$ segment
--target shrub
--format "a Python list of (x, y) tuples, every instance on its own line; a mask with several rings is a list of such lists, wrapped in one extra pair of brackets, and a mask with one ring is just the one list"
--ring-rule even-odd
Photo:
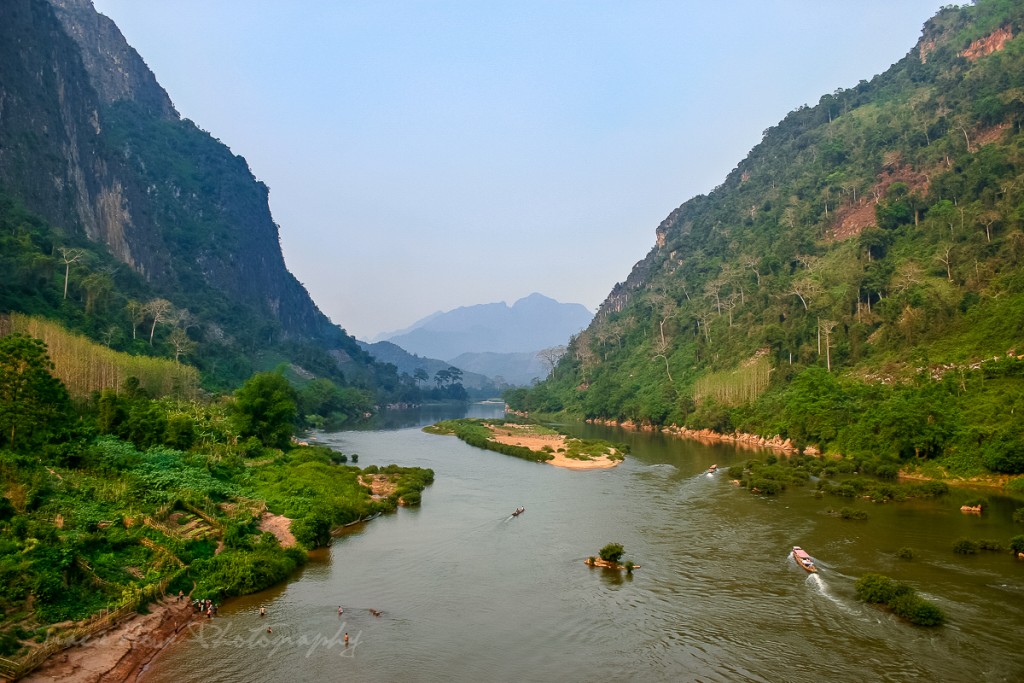
[(877, 574), (866, 574), (855, 581), (855, 589), (857, 598), (862, 601), (873, 604), (886, 604), (896, 597), (897, 583), (890, 578)]
[(949, 486), (945, 482), (937, 481), (929, 481), (917, 485), (914, 487), (918, 494), (925, 497), (935, 497), (949, 493)]
[(400, 497), (402, 504), (406, 506), (418, 506), (421, 502), (421, 493), (418, 491), (409, 491), (402, 494)]
[(945, 620), (945, 615), (937, 606), (919, 597), (911, 586), (877, 574), (866, 574), (856, 581), (855, 586), (857, 598), (870, 604), (884, 604), (897, 615), (917, 625), (928, 626), (941, 625)]
[(599, 551), (599, 555), (604, 562), (617, 563), (621, 558), (624, 552), (624, 548), (622, 544), (618, 543), (609, 543)]
[(1024, 507), (1016, 509), (1013, 513), (1013, 522), (1020, 524), (1024, 524)]
[(994, 540), (988, 539), (984, 539), (978, 542), (979, 548), (982, 550), (998, 552), (1002, 551), (1004, 549), (1003, 545), (999, 542)]
[(963, 555), (976, 554), (979, 549), (979, 544), (972, 540), (965, 538), (961, 538), (956, 541), (953, 546), (953, 550), (955, 553)]
[(899, 596), (892, 601), (889, 606), (895, 614), (906, 619), (912, 623), (923, 626), (938, 626), (945, 622), (945, 615), (939, 607), (913, 593), (913, 591)]
[(1013, 537), (1010, 541), (1010, 548), (1015, 554), (1024, 553), (1024, 535), (1018, 535)]
[(912, 549), (908, 547), (901, 547), (895, 553), (897, 558), (901, 559), (910, 560), (914, 558), (914, 553)]
[(785, 489), (785, 485), (781, 482), (769, 479), (759, 478), (751, 478), (747, 483), (750, 491), (754, 493), (761, 493), (767, 495), (777, 495)]
[(284, 579), (303, 563), (302, 555), (278, 549), (252, 552), (241, 552), (233, 550), (226, 550), (215, 557), (194, 562), (192, 567), (199, 576), (198, 584), (196, 593), (197, 597), (217, 596), (226, 597), (251, 593), (268, 587)]
[(21, 645), (20, 641), (13, 633), (4, 631), (6, 632), (0, 632), (0, 656), (8, 657), (16, 652), (20, 649)]
[(848, 520), (864, 520), (868, 518), (868, 514), (862, 510), (858, 510), (847, 507), (843, 507), (837, 513), (840, 518)]
[(875, 476), (886, 481), (894, 481), (897, 479), (899, 472), (899, 468), (897, 465), (889, 463), (885, 463), (877, 466), (875, 469)]

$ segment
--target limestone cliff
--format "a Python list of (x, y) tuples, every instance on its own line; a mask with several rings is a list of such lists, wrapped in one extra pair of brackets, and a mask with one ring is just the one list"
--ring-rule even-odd
[(345, 352), (336, 357), (363, 357), (352, 340), (326, 318), (286, 267), (280, 248), (278, 230), (268, 207), (268, 187), (254, 178), (245, 160), (176, 112), (169, 96), (111, 20), (97, 13), (90, 0), (4, 0), (0, 5), (0, 190), (64, 231), (102, 244), (116, 257), (145, 278), (162, 297), (205, 317), (219, 329), (260, 326), (266, 342), (286, 340), (314, 341)]

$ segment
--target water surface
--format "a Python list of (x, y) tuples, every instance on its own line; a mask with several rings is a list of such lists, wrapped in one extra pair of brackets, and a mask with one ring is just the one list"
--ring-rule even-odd
[[(319, 439), (358, 457), (360, 466), (394, 463), (434, 468), (437, 481), (424, 491), (422, 507), (384, 516), (341, 537), (288, 584), (229, 603), (215, 621), (176, 643), (152, 666), (143, 681), (518, 681), (1024, 681), (1024, 564), (1001, 552), (962, 557), (951, 552), (958, 537), (1007, 539), (1024, 531), (1010, 523), (1014, 501), (990, 495), (993, 510), (980, 517), (960, 514), (961, 490), (940, 501), (884, 504), (813, 497), (813, 487), (792, 489), (777, 498), (756, 497), (731, 485), (724, 474), (704, 474), (711, 462), (724, 466), (750, 458), (751, 452), (584, 425), (568, 425), (574, 432), (630, 442), (633, 451), (624, 464), (611, 470), (569, 471), (474, 449), (451, 437), (430, 436), (419, 430), (420, 418), (397, 419), (398, 429), (320, 434)], [(937, 629), (917, 628), (854, 599), (853, 581), (869, 571), (908, 581), (949, 615), (949, 624)], [(585, 567), (583, 560), (611, 541), (623, 543), (628, 558), (643, 566), (632, 575)], [(808, 576), (787, 555), (793, 544), (801, 545), (817, 559), (821, 573)], [(842, 506), (860, 507), (870, 514), (866, 521), (844, 521), (826, 512)], [(898, 560), (895, 550), (912, 547), (914, 560)], [(513, 519), (509, 513), (522, 504), (527, 512)]]

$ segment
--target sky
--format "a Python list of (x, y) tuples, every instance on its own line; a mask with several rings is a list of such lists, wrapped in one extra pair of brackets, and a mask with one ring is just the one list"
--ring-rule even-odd
[(734, 0), (723, 2), (669, 0), (93, 0), (98, 11), (112, 18), (156, 75), (181, 113), (245, 158), (256, 177), (270, 186), (270, 202), (288, 267), (331, 320), (362, 340), (405, 327), (430, 314), (469, 305), (516, 300), (535, 292), (594, 310), (654, 245), (656, 225), (688, 198), (711, 191), (788, 112), (881, 73), (915, 46), (924, 22), (949, 0)]

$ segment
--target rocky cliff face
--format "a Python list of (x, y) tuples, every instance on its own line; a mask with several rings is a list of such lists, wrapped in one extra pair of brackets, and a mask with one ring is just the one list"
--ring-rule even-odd
[(323, 315), (285, 265), (268, 203), (268, 189), (254, 178), (245, 160), (187, 120), (181, 120), (166, 92), (110, 19), (97, 13), (89, 0), (4, 0), (0, 5), (0, 189), (72, 236), (80, 234), (102, 244), (179, 307), (221, 318), (221, 328), (239, 324), (239, 310), (272, 322), (266, 338), (317, 340), (333, 347), (356, 348), (353, 341)]
[(133, 101), (151, 116), (172, 120), (179, 117), (170, 99), (140, 56), (127, 42), (112, 20), (96, 12), (90, 0), (49, 0), (65, 32), (76, 43), (90, 83), (103, 103), (110, 104), (120, 101)]

